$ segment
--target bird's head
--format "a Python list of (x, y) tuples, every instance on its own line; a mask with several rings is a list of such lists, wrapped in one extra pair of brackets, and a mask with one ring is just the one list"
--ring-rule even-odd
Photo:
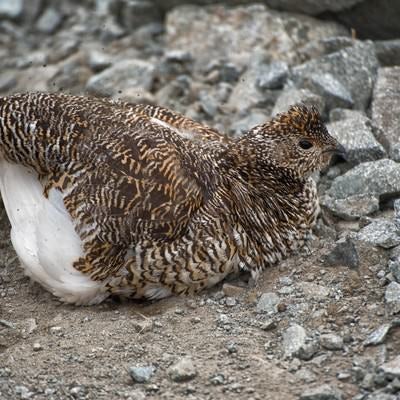
[(279, 114), (274, 118), (266, 123), (253, 128), (242, 138), (251, 149), (250, 154), (259, 167), (264, 166), (290, 169), (301, 177), (308, 177), (312, 172), (322, 169), (328, 165), (333, 154), (336, 153), (344, 155), (344, 148), (337, 140), (330, 135), (322, 121), (318, 110), (314, 107), (309, 107), (302, 104), (292, 106), (287, 112)]

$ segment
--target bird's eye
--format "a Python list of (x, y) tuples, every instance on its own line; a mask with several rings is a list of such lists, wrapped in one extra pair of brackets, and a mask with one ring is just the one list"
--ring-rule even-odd
[(313, 145), (310, 141), (303, 139), (299, 141), (299, 145), (302, 149), (306, 150), (311, 148)]

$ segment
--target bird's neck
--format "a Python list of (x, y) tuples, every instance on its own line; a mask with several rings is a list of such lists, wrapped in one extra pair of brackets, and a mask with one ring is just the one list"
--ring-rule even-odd
[(231, 163), (246, 183), (251, 186), (262, 196), (281, 193), (284, 194), (301, 192), (307, 179), (302, 176), (295, 170), (289, 167), (280, 165), (274, 158), (273, 151), (261, 155), (254, 147), (253, 143), (246, 138), (241, 138), (230, 146), (230, 152)]

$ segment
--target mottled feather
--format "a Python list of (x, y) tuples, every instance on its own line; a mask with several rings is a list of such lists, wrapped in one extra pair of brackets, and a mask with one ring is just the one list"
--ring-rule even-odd
[[(255, 128), (236, 140), (165, 108), (146, 105), (136, 105), (96, 98), (37, 93), (0, 98), (0, 156), (6, 163), (23, 165), (42, 186), (44, 204), (55, 191), (61, 195), (61, 203), (56, 206), (64, 210), (81, 242), (82, 254), (64, 269), (78, 272), (89, 282), (96, 282), (101, 291), (87, 296), (68, 291), (68, 285), (52, 290), (51, 284), (38, 280), (63, 300), (78, 303), (94, 303), (113, 293), (134, 297), (160, 298), (171, 294), (193, 293), (217, 283), (233, 270), (248, 269), (256, 276), (261, 269), (281, 259), (291, 251), (302, 246), (309, 236), (318, 212), (318, 203), (315, 185), (309, 175), (327, 164), (333, 151), (340, 146), (328, 133), (315, 109), (298, 106)], [(14, 190), (9, 182), (3, 185), (1, 193)], [(11, 215), (16, 212), (9, 203), (6, 210)], [(14, 228), (23, 236), (24, 227)], [(24, 264), (28, 273), (31, 266)], [(44, 270), (51, 265), (41, 265)]]

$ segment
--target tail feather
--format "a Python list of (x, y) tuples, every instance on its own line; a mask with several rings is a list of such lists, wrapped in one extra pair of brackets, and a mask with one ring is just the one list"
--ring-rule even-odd
[(63, 301), (79, 304), (93, 304), (101, 301), (108, 296), (104, 287), (104, 282), (96, 282), (80, 272), (73, 267), (73, 262), (79, 259), (83, 254), (80, 238), (75, 231), (72, 220), (63, 203), (62, 193), (54, 189), (50, 190), (49, 198), (44, 198), (43, 189), (37, 177), (36, 173), (21, 165), (17, 165), (1, 160), (0, 165), (0, 188), (6, 210), (12, 227), (11, 238), (15, 250), (19, 257), (27, 275), (45, 287)]

